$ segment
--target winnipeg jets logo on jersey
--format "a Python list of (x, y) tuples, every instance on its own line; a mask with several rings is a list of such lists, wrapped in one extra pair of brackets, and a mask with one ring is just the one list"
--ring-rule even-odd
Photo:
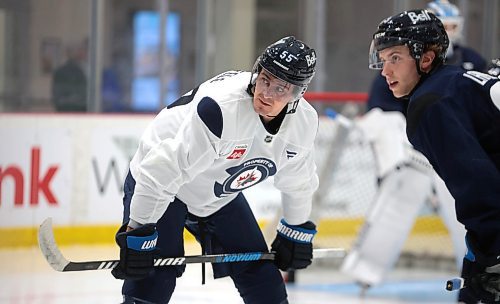
[(216, 182), (214, 186), (214, 192), (215, 196), (220, 197), (226, 196), (230, 194), (238, 192), (257, 184), (269, 177), (275, 175), (277, 170), (275, 163), (271, 160), (263, 158), (256, 158), (247, 161), (240, 165), (227, 169), (226, 171), (230, 176), (221, 184)]
[(245, 153), (248, 147), (248, 145), (237, 145), (230, 154), (227, 158), (228, 159), (240, 159)]

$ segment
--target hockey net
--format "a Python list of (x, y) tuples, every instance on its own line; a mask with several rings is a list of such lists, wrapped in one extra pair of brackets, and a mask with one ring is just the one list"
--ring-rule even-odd
[[(306, 98), (317, 110), (320, 115), (319, 131), (316, 142), (316, 158), (320, 180), (320, 187), (314, 200), (313, 217), (318, 224), (319, 232), (315, 242), (316, 247), (342, 247), (349, 251), (357, 239), (367, 213), (377, 193), (378, 183), (374, 151), (362, 132), (355, 127), (343, 128), (326, 116), (331, 109), (350, 119), (363, 115), (366, 111), (366, 104), (367, 94), (361, 93), (348, 93), (336, 92), (320, 93), (313, 92), (307, 94)], [(401, 254), (401, 258), (407, 258), (403, 261), (412, 263), (422, 259), (429, 261), (443, 260), (454, 263), (454, 253), (451, 238), (444, 224), (429, 202), (422, 209), (406, 241)]]

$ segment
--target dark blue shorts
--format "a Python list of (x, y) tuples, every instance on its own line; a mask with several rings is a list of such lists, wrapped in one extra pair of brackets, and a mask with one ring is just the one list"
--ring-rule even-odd
[[(207, 217), (198, 217), (189, 213), (185, 204), (177, 198), (171, 203), (164, 214), (157, 223), (157, 228), (159, 235), (157, 245), (161, 257), (175, 257), (184, 255), (183, 231), (185, 226), (195, 237), (198, 241), (203, 243), (208, 254), (268, 251), (267, 245), (261, 231), (244, 195), (240, 192), (235, 199), (215, 213)], [(243, 299), (245, 303), (283, 303), (287, 297), (284, 281), (278, 269), (272, 261), (257, 261), (253, 262), (245, 262), (213, 264), (214, 278), (230, 276)], [(125, 280), (122, 290), (122, 294), (154, 303), (168, 303), (175, 288), (176, 278), (181, 276), (184, 271), (185, 266), (169, 266), (156, 269), (154, 275), (142, 280)], [(130, 204), (135, 186), (135, 181), (129, 171), (124, 186), (124, 215), (123, 222), (129, 222)]]

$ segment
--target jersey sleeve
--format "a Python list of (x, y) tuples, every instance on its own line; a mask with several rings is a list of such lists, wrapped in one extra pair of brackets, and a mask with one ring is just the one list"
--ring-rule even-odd
[[(303, 123), (299, 124), (300, 126), (307, 125), (312, 127), (306, 128), (300, 128), (295, 135), (296, 135), (301, 146), (293, 146), (298, 152), (296, 157), (289, 158), (289, 156), (284, 156), (287, 160), (285, 165), (279, 170), (274, 179), (274, 184), (277, 189), (281, 191), (282, 204), (284, 217), (287, 222), (292, 225), (298, 225), (308, 221), (311, 213), (313, 193), (317, 190), (319, 184), (316, 165), (314, 157), (314, 143), (319, 124), (319, 120), (315, 110), (310, 109), (309, 115), (305, 118)], [(284, 151), (285, 155), (290, 151)]]
[(274, 181), (276, 188), (281, 191), (282, 204), (283, 208), (283, 214), (286, 222), (292, 225), (299, 225), (309, 220), (312, 206), (312, 196), (318, 187), (319, 183), (312, 151), (309, 151), (302, 159), (298, 159), (295, 163), (287, 165), (275, 176)]
[(199, 103), (185, 118), (175, 136), (162, 139), (156, 146), (152, 147), (139, 164), (134, 177), (136, 181), (135, 191), (131, 203), (131, 209), (130, 218), (139, 223), (156, 223), (166, 210), (169, 204), (177, 193), (180, 187), (211, 166), (218, 155), (223, 123), (221, 110), (217, 103), (210, 98), (204, 97)]
[(466, 111), (463, 107), (458, 107), (449, 99), (441, 99), (436, 96), (422, 96), (420, 103), (427, 97), (426, 106), (420, 109), (417, 121), (414, 117), (409, 117), (408, 128), (408, 135), (415, 147), (425, 155), (445, 182), (448, 189), (455, 199), (456, 211), (458, 220), (464, 224), (469, 233), (474, 233), (477, 237), (484, 254), (498, 254), (500, 250), (500, 239), (499, 235), (500, 227), (500, 173), (495, 164), (481, 145), (475, 133), (470, 112)]

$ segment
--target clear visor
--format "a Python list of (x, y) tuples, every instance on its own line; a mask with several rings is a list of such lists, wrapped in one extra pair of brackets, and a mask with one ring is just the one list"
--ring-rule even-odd
[(254, 74), (252, 78), (252, 81), (258, 88), (260, 92), (261, 90), (266, 97), (270, 97), (274, 99), (285, 99), (289, 102), (295, 101), (301, 98), (308, 86), (300, 86), (292, 84), (279, 78), (265, 68), (261, 66), (261, 71), (257, 75), (257, 70), (254, 69)]
[(384, 38), (373, 39), (370, 46), (369, 53), (369, 69), (379, 70), (383, 69), (384, 61), (380, 57), (380, 51), (387, 48), (395, 46), (408, 44), (407, 43), (411, 41), (405, 38), (395, 37), (382, 37)]
[(372, 40), (369, 51), (369, 69), (380, 70), (383, 68), (383, 62), (379, 56), (379, 53), (375, 46), (375, 40)]

